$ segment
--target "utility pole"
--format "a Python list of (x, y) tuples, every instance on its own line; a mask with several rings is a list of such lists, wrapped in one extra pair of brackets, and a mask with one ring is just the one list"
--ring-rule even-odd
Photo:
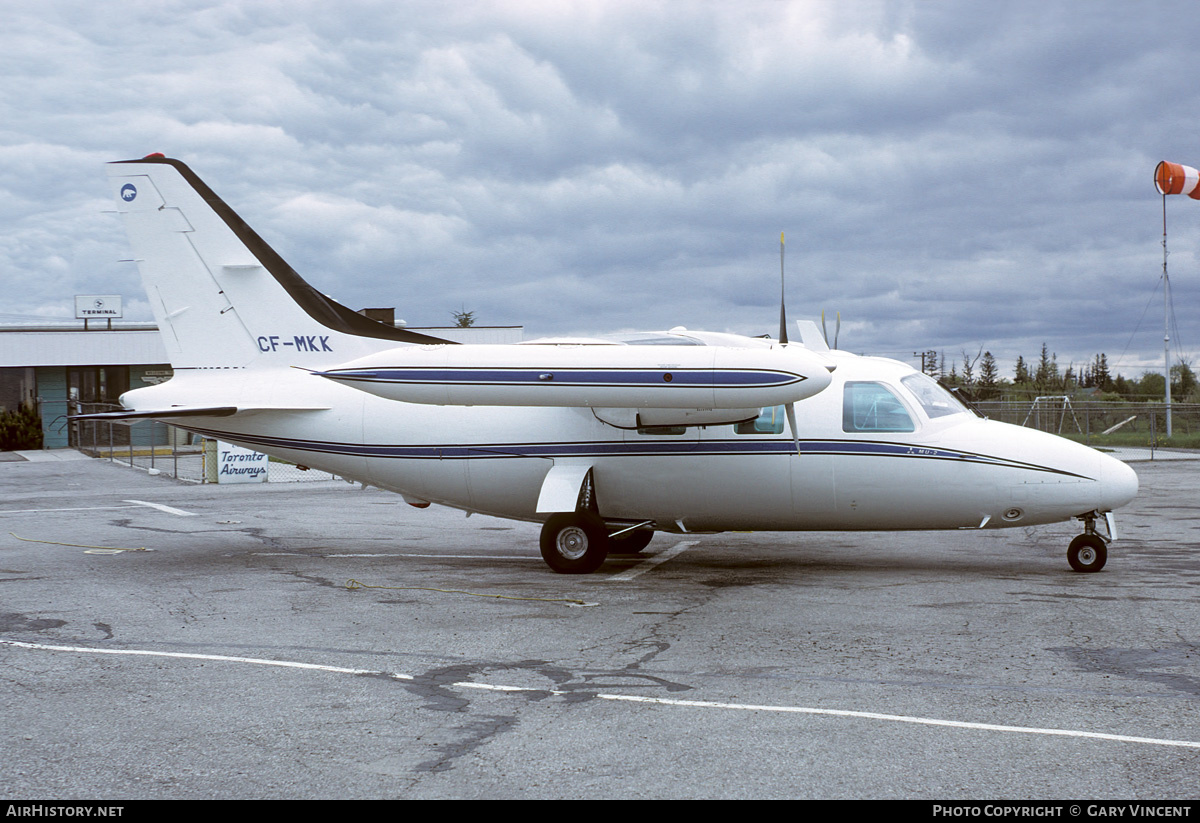
[(921, 372), (927, 375), (933, 375), (937, 369), (938, 363), (938, 356), (936, 351), (932, 350), (928, 350), (923, 352), (914, 352), (912, 357), (921, 359)]

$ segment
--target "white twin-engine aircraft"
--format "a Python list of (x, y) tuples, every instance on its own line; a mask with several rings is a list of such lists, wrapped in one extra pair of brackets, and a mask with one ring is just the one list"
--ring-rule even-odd
[(182, 162), (155, 155), (108, 165), (112, 185), (175, 375), (168, 382), (123, 394), (123, 411), (86, 417), (131, 420), (151, 418), (399, 493), (417, 508), (433, 504), (542, 524), (541, 555), (556, 573), (589, 573), (611, 553), (637, 554), (657, 531), (986, 529), (1080, 519), (1085, 531), (1071, 542), (1067, 559), (1077, 572), (1101, 570), (1116, 529), (1110, 512), (1134, 499), (1139, 482), (1130, 467), (1097, 451), (1046, 433), (980, 419), (928, 377), (900, 362), (829, 350), (812, 322), (799, 323), (801, 342), (788, 343), (784, 322), (778, 340), (674, 329), (609, 339), (548, 339), (508, 345), (461, 345), (372, 321), (314, 290)]

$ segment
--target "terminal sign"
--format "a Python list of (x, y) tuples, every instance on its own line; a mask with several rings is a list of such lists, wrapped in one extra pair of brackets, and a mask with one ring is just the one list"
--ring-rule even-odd
[(75, 295), (75, 319), (119, 318), (123, 317), (122, 300), (122, 295)]

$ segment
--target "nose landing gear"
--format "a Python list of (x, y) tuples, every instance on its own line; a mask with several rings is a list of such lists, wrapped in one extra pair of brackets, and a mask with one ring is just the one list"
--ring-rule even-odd
[[(1114, 530), (1110, 514), (1093, 511), (1075, 518), (1084, 523), (1085, 532), (1072, 540), (1068, 547), (1067, 560), (1074, 571), (1082, 573), (1098, 572), (1105, 566), (1107, 558), (1107, 544), (1114, 539)], [(1107, 538), (1096, 531), (1096, 519), (1103, 516), (1110, 534)]]

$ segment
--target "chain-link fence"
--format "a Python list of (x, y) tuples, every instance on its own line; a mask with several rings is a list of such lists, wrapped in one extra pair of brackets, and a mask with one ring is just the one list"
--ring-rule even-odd
[[(181, 480), (199, 483), (217, 483), (219, 471), (217, 441), (197, 435), (160, 421), (143, 420), (132, 423), (100, 420), (74, 420), (69, 423), (69, 441), (71, 446), (85, 453), (120, 464), (143, 469), (152, 474), (162, 474)], [(267, 482), (294, 482), (338, 479), (334, 474), (305, 468), (272, 457), (269, 461)], [(119, 405), (77, 402), (71, 413), (86, 414), (120, 410)]]
[(1200, 457), (1200, 404), (1172, 404), (1170, 416), (1171, 438), (1167, 437), (1167, 413), (1164, 403), (1137, 403), (1075, 400), (1064, 396), (1048, 396), (1018, 401), (985, 401), (974, 404), (981, 413), (991, 419), (1038, 429), (1063, 436), (1130, 460), (1149, 460), (1188, 456)]

